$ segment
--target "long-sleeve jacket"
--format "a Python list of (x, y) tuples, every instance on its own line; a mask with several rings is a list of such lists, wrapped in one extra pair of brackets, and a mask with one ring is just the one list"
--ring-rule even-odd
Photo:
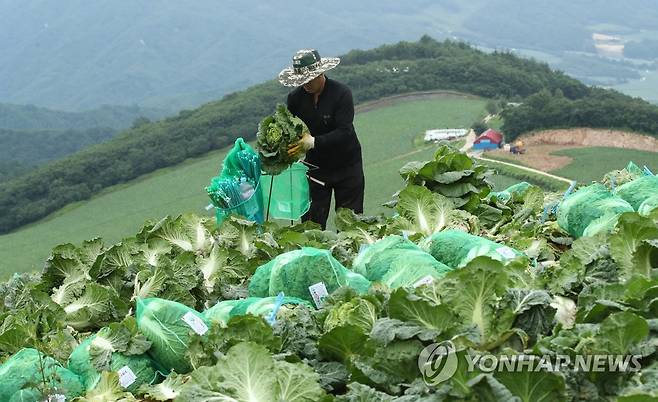
[(298, 87), (289, 93), (287, 100), (287, 105), (292, 114), (300, 118), (308, 127), (311, 134), (315, 139), (315, 146), (307, 153), (306, 160), (320, 168), (318, 173), (325, 176), (333, 171), (339, 171), (360, 164), (362, 160), (361, 147), (353, 125), (354, 109), (352, 94), (348, 87), (334, 80), (327, 78), (322, 92), (319, 97), (317, 105), (315, 105), (313, 95), (306, 92), (302, 87)]

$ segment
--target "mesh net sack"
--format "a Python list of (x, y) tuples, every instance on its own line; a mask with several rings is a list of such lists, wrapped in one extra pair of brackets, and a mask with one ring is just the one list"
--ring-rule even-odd
[[(26, 398), (34, 396), (35, 386), (42, 384), (68, 399), (80, 396), (84, 390), (82, 383), (76, 374), (63, 367), (54, 359), (44, 355), (32, 348), (24, 348), (7, 360), (0, 368), (0, 401), (9, 401), (15, 394), (20, 393), (15, 397)], [(41, 400), (44, 395), (37, 394)], [(22, 389), (26, 392), (19, 393)], [(46, 384), (43, 384), (45, 378)]]
[(289, 168), (277, 175), (265, 175), (261, 176), (261, 185), (266, 211), (266, 216), (276, 219), (296, 220), (302, 217), (310, 208), (310, 196), (308, 179), (306, 175), (308, 170), (306, 166), (300, 163), (294, 163)]
[(9, 401), (10, 402), (41, 402), (44, 400), (44, 396), (38, 389), (34, 388), (27, 388), (19, 391), (13, 394)]
[(206, 310), (202, 313), (205, 318), (210, 322), (214, 324), (218, 324), (222, 326), (226, 326), (231, 316), (230, 315), (231, 310), (241, 301), (239, 300), (225, 300), (219, 302), (212, 307)]
[(431, 254), (435, 259), (449, 267), (456, 268), (461, 268), (468, 264), (470, 261), (479, 256), (487, 256), (491, 258), (505, 263), (523, 255), (523, 253), (504, 245), (499, 244), (490, 240), (458, 230), (447, 230), (435, 234), (426, 239), (421, 247)]
[(490, 199), (494, 197), (504, 202), (508, 201), (513, 197), (523, 197), (526, 192), (531, 186), (531, 184), (526, 182), (520, 182), (509, 187), (504, 190), (497, 192), (492, 192), (487, 195), (487, 199)]
[(222, 169), (219, 175), (212, 178), (210, 186), (206, 187), (206, 191), (216, 211), (216, 217), (218, 225), (233, 213), (262, 224), (264, 220), (263, 209), (263, 199), (260, 185), (261, 165), (258, 155), (242, 138), (238, 138), (224, 160)]
[[(230, 317), (250, 314), (265, 317), (270, 316), (277, 303), (277, 297), (268, 297), (264, 298), (256, 297), (250, 297), (239, 301), (235, 307), (230, 311)], [(299, 298), (286, 296), (283, 299), (282, 305), (298, 305), (302, 304), (310, 306), (310, 302)]]
[(654, 210), (658, 207), (658, 194), (656, 195), (648, 198), (644, 201), (643, 202), (638, 209), (638, 212), (640, 215), (647, 216)]
[(361, 274), (368, 280), (380, 282), (391, 288), (413, 286), (426, 277), (439, 278), (452, 269), (439, 262), (412, 242), (400, 236), (388, 236), (369, 246), (355, 257), (352, 268), (354, 272)]
[(308, 287), (323, 282), (329, 294), (342, 286), (351, 287), (360, 293), (366, 293), (370, 286), (370, 282), (364, 277), (347, 269), (334, 258), (329, 251), (310, 247), (305, 247), (301, 249), (289, 252), (280, 255), (268, 263), (259, 267), (249, 283), (249, 296), (260, 297), (275, 296), (281, 292), (290, 297), (299, 298), (311, 303), (315, 302)]
[(646, 175), (648, 176), (643, 176), (616, 188), (614, 194), (627, 202), (638, 212), (642, 203), (646, 200), (658, 194), (658, 176)]
[[(117, 352), (113, 352), (111, 358), (110, 367), (111, 371), (119, 373), (125, 373), (121, 384), (128, 392), (135, 392), (141, 385), (154, 383), (157, 378), (158, 374), (153, 366), (151, 359), (146, 355), (138, 355), (128, 356)], [(96, 336), (90, 336), (74, 349), (69, 358), (67, 368), (78, 375), (82, 383), (87, 390), (93, 389), (98, 383), (101, 377), (101, 372), (94, 367), (90, 354), (90, 348)]]
[[(621, 213), (625, 212), (634, 211), (633, 207), (626, 201), (613, 195), (604, 185), (597, 183), (578, 190), (563, 200), (559, 205), (557, 216), (557, 221), (559, 226), (575, 238), (583, 237), (587, 228), (587, 235), (590, 236), (603, 231), (611, 230), (616, 225), (616, 220)], [(593, 226), (588, 229), (589, 224)]]
[[(277, 303), (277, 297), (247, 297), (249, 298), (238, 300), (229, 300), (220, 302), (203, 313), (206, 318), (213, 323), (217, 323), (223, 326), (226, 326), (231, 317), (249, 314), (260, 316), (266, 318), (270, 316)], [(290, 297), (284, 297), (282, 305), (297, 305), (301, 304), (310, 305), (307, 301), (298, 298)]]
[(191, 338), (194, 334), (203, 335), (208, 331), (209, 323), (202, 314), (180, 303), (157, 298), (137, 299), (136, 319), (139, 331), (144, 334), (152, 344), (148, 352), (158, 368), (164, 373), (169, 373), (172, 369), (181, 374), (189, 372), (191, 368), (186, 355)]

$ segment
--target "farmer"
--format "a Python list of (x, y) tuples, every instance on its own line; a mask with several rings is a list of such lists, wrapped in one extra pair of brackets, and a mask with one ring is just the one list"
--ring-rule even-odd
[(354, 109), (352, 94), (348, 87), (326, 76), (325, 72), (337, 66), (340, 62), (340, 58), (321, 58), (317, 50), (298, 50), (293, 59), (293, 66), (285, 69), (279, 75), (279, 80), (284, 86), (297, 87), (289, 93), (287, 99), (287, 106), (291, 113), (301, 119), (311, 131), (304, 133), (300, 141), (290, 146), (288, 153), (292, 156), (305, 157), (305, 162), (318, 168), (312, 172), (314, 180), (309, 180), (311, 203), (310, 209), (302, 218), (303, 222), (310, 220), (319, 224), (325, 229), (331, 203), (332, 191), (335, 195), (335, 208), (349, 208), (357, 213), (363, 213), (364, 191), (365, 182), (362, 164), (361, 147), (353, 125)]

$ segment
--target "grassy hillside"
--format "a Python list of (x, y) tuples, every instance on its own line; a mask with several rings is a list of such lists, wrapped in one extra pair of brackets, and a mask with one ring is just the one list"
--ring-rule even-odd
[[(135, 232), (147, 218), (157, 219), (168, 214), (177, 214), (187, 211), (204, 213), (203, 209), (209, 202), (203, 189), (218, 170), (226, 150), (213, 152), (202, 158), (188, 161), (179, 166), (160, 170), (133, 182), (112, 188), (86, 202), (66, 207), (47, 219), (8, 235), (0, 236), (0, 275), (20, 271), (39, 269), (53, 246), (63, 242), (79, 242), (97, 235), (111, 241), (117, 241), (123, 236)], [(366, 213), (375, 213), (385, 210), (381, 206), (402, 184), (396, 172), (406, 161), (430, 159), (435, 147), (414, 148), (413, 141), (419, 133), (429, 128), (444, 127), (468, 127), (476, 119), (484, 115), (485, 100), (446, 97), (438, 99), (404, 102), (358, 114), (354, 123), (363, 146), (366, 177)]]
[(25, 173), (38, 166), (49, 161), (61, 158), (76, 152), (88, 146), (103, 142), (113, 137), (118, 132), (111, 128), (94, 128), (78, 130), (69, 129), (65, 130), (44, 130), (26, 131), (8, 130), (0, 128), (0, 183)]
[[(599, 181), (607, 173), (613, 170), (618, 170), (624, 168), (629, 161), (633, 161), (640, 166), (646, 165), (655, 173), (658, 169), (658, 153), (654, 152), (629, 149), (606, 147), (586, 147), (572, 148), (566, 147), (564, 149), (551, 152), (550, 155), (566, 156), (573, 159), (571, 162), (561, 168), (550, 170), (550, 173), (570, 179), (576, 180), (580, 183), (587, 183), (593, 181)], [(489, 158), (522, 165), (525, 164), (512, 155), (508, 154), (492, 153), (490, 152), (485, 155)], [(538, 165), (533, 167), (541, 169)], [(527, 162), (526, 165), (532, 165)]]
[[(229, 145), (239, 136), (253, 139), (255, 128), (263, 116), (271, 113), (274, 105), (284, 100), (287, 92), (278, 82), (271, 80), (243, 91), (237, 92), (193, 110), (182, 111), (176, 116), (128, 130), (107, 142), (42, 167), (18, 180), (0, 185), (0, 207), (5, 213), (0, 216), (0, 233), (7, 233), (24, 225), (41, 219), (70, 203), (88, 199), (103, 189), (121, 183), (125, 183), (163, 167), (174, 166), (189, 158), (198, 157)], [(356, 103), (417, 91), (450, 90), (473, 94), (489, 98), (524, 98), (543, 89), (553, 92), (559, 92), (570, 98), (586, 97), (591, 90), (581, 83), (549, 68), (545, 65), (503, 53), (486, 54), (463, 43), (448, 41), (438, 42), (427, 36), (414, 43), (402, 42), (367, 51), (354, 51), (344, 55), (342, 64), (330, 75), (351, 87)]]
[(602, 147), (589, 147), (585, 148), (567, 149), (555, 152), (552, 154), (572, 157), (573, 161), (564, 167), (551, 172), (556, 174), (575, 179), (582, 183), (601, 180), (604, 174), (612, 170), (623, 169), (630, 160), (640, 166), (647, 165), (654, 173), (658, 172), (658, 153), (653, 152), (625, 149)]
[(134, 121), (140, 117), (154, 120), (167, 116), (167, 111), (159, 109), (138, 107), (139, 106), (103, 106), (95, 109), (78, 112), (71, 112), (49, 109), (32, 105), (20, 105), (0, 103), (0, 129), (19, 130), (68, 130), (73, 129), (80, 130), (101, 127), (108, 127), (118, 130), (131, 127)]

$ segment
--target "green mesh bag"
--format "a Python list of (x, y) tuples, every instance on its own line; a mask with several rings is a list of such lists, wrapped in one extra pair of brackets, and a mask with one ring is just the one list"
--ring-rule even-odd
[(220, 326), (225, 327), (229, 320), (231, 316), (230, 315), (231, 310), (241, 301), (239, 300), (226, 300), (219, 302), (211, 308), (207, 309), (202, 313), (207, 320), (212, 323), (222, 325)]
[(334, 258), (328, 250), (306, 247), (279, 255), (273, 260), (257, 269), (249, 284), (249, 297), (260, 297), (275, 296), (281, 292), (290, 297), (296, 297), (314, 303), (308, 287), (323, 282), (329, 294), (342, 286), (351, 287), (360, 293), (366, 293), (370, 286), (370, 282), (362, 276), (347, 269)]
[(44, 395), (38, 389), (34, 388), (28, 388), (19, 391), (13, 394), (9, 401), (10, 402), (42, 402), (44, 399)]
[[(42, 384), (45, 377), (47, 387), (51, 388), (58, 394), (63, 395), (68, 399), (80, 396), (84, 390), (83, 385), (76, 374), (65, 368), (52, 358), (44, 355), (32, 348), (24, 348), (8, 359), (0, 368), (0, 401), (8, 401), (18, 393), (15, 398), (29, 398), (34, 396), (35, 386)], [(37, 395), (42, 401), (43, 395)], [(26, 391), (20, 393), (21, 389)]]
[(516, 250), (481, 237), (472, 235), (468, 233), (458, 230), (447, 230), (435, 234), (423, 241), (421, 247), (431, 254), (435, 259), (449, 267), (456, 268), (461, 268), (468, 264), (470, 261), (479, 256), (487, 256), (493, 259), (506, 263), (519, 257), (525, 256), (524, 254)]
[(487, 195), (487, 200), (495, 197), (504, 202), (509, 201), (513, 197), (517, 197), (522, 198), (525, 194), (527, 190), (531, 187), (531, 184), (526, 182), (520, 182), (509, 187), (504, 190), (497, 192), (492, 192)]
[(209, 323), (202, 314), (180, 303), (157, 298), (137, 299), (136, 319), (139, 331), (152, 343), (148, 353), (161, 371), (168, 374), (172, 369), (179, 373), (183, 374), (190, 371), (191, 367), (186, 355), (191, 338), (194, 334), (203, 335), (208, 331)]
[[(245, 299), (221, 301), (203, 313), (206, 318), (211, 322), (226, 326), (231, 317), (249, 314), (260, 316), (267, 319), (271, 314), (277, 303), (277, 297), (249, 297)], [(306, 301), (298, 298), (290, 297), (284, 297), (281, 305), (300, 305), (298, 304), (311, 305)]]
[(629, 203), (622, 199), (613, 195), (604, 185), (596, 183), (589, 186), (584, 187), (575, 192), (563, 200), (559, 205), (557, 216), (558, 225), (573, 237), (578, 238), (586, 235), (589, 236), (606, 231), (612, 230), (616, 224), (618, 216), (624, 212), (635, 211)]
[(400, 236), (388, 236), (371, 245), (355, 257), (352, 267), (353, 271), (362, 275), (368, 280), (380, 282), (391, 288), (414, 286), (422, 279), (428, 277), (439, 279), (452, 269), (439, 262), (412, 242)]
[(641, 215), (646, 216), (650, 215), (652, 211), (658, 208), (658, 194), (656, 195), (648, 198), (644, 201), (643, 202), (638, 209), (638, 213)]
[(646, 175), (648, 176), (643, 176), (616, 188), (614, 194), (629, 203), (633, 207), (635, 211), (639, 211), (640, 206), (645, 200), (658, 194), (658, 176)]
[[(230, 317), (250, 314), (265, 317), (269, 316), (272, 312), (276, 304), (277, 297), (268, 297), (264, 298), (258, 297), (250, 297), (239, 301), (237, 305), (230, 311)], [(285, 296), (283, 299), (282, 305), (298, 305), (303, 304), (309, 306), (311, 305), (308, 301), (298, 298)]]
[[(110, 367), (113, 372), (124, 373), (120, 384), (129, 392), (136, 392), (141, 385), (154, 383), (157, 378), (158, 374), (153, 366), (152, 360), (147, 355), (138, 355), (128, 356), (114, 351), (111, 358)], [(90, 347), (95, 337), (95, 335), (86, 339), (74, 349), (69, 358), (67, 368), (78, 375), (86, 390), (91, 390), (97, 385), (101, 377), (101, 373), (94, 366), (91, 360), (90, 351)]]
[(310, 208), (310, 195), (307, 174), (308, 168), (304, 165), (300, 163), (294, 163), (289, 168), (277, 175), (265, 175), (261, 176), (261, 187), (267, 216), (275, 219), (292, 220), (300, 219)]
[(225, 158), (219, 175), (211, 178), (210, 186), (206, 187), (206, 191), (216, 211), (216, 218), (219, 226), (229, 216), (233, 214), (239, 215), (261, 224), (264, 222), (262, 190), (260, 186), (261, 164), (258, 155), (242, 138), (237, 138), (234, 145)]

